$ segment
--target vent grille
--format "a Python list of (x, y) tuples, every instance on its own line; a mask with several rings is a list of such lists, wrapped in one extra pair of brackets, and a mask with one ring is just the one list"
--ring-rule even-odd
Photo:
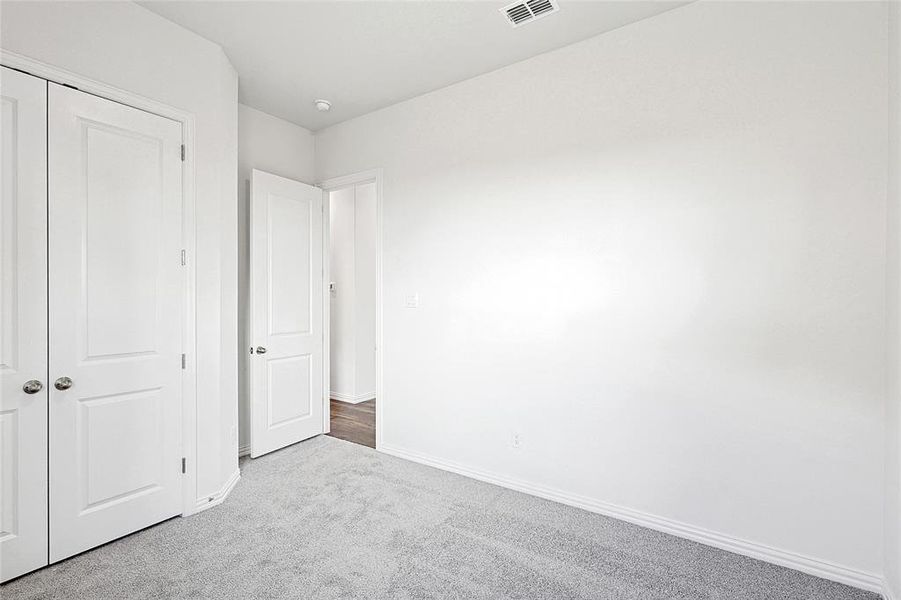
[(518, 27), (526, 23), (530, 22), (558, 11), (559, 7), (556, 0), (527, 0), (524, 2), (517, 2), (501, 9), (507, 19), (513, 27)]
[(556, 10), (556, 7), (548, 0), (530, 0), (526, 3), (528, 7), (536, 17), (547, 12)]

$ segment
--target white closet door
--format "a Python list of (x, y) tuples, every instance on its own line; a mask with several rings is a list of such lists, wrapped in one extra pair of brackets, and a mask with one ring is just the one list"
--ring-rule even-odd
[(255, 345), (251, 359), (251, 456), (255, 457), (323, 432), (323, 260), (323, 235), (322, 190), (302, 183), (255, 170), (252, 174), (251, 225), (251, 327), (250, 342)]
[(56, 561), (181, 513), (182, 467), (181, 321), (182, 317), (181, 226), (182, 193), (181, 124), (168, 119), (51, 83), (49, 89), (50, 478), (50, 561)]
[(0, 126), (2, 205), (0, 209), (0, 372), (0, 580), (7, 580), (47, 564), (47, 285), (46, 219), (47, 213), (46, 178), (46, 81), (3, 67), (0, 71), (0, 95), (2, 99), (2, 120)]

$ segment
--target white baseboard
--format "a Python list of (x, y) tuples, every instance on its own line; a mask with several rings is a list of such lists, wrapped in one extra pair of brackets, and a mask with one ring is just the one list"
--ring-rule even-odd
[(357, 395), (345, 394), (338, 392), (330, 392), (330, 398), (344, 402), (355, 404), (370, 400), (375, 399), (376, 393), (373, 391), (366, 393)]
[(195, 513), (199, 512), (218, 505), (223, 502), (240, 479), (240, 468), (236, 470), (219, 490), (212, 495), (204, 498), (199, 498), (196, 500)]
[(888, 582), (886, 581), (882, 587), (881, 593), (884, 599), (885, 600), (901, 600), (901, 594), (897, 594), (892, 591)]
[(250, 454), (251, 449), (249, 444), (241, 446), (240, 446), (238, 450), (238, 457), (240, 458), (245, 456), (249, 456)]
[(746, 556), (868, 591), (885, 594), (887, 599), (892, 599), (884, 585), (882, 576), (846, 567), (824, 560), (733, 537), (678, 521), (515, 479), (471, 468), (461, 464), (432, 457), (382, 443), (378, 450), (384, 453), (469, 477), (478, 480), (600, 514)]

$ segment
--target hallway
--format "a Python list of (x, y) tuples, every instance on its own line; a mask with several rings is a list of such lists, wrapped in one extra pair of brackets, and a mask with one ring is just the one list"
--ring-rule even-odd
[(331, 426), (330, 431), (327, 435), (375, 449), (375, 409), (376, 399), (354, 404), (332, 399), (330, 403), (331, 408), (330, 419)]

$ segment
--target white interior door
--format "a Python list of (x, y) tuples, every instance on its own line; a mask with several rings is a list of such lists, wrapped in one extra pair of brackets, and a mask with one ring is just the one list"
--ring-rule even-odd
[(251, 241), (250, 340), (253, 352), (249, 354), (251, 381), (251, 456), (255, 457), (323, 432), (323, 263), (323, 194), (321, 189), (254, 169), (252, 174)]
[(181, 513), (182, 443), (182, 331), (181, 213), (182, 207), (181, 125), (175, 121), (51, 83), (49, 87), (49, 226), (50, 402), (50, 561), (56, 561)]
[(46, 81), (0, 66), (0, 95), (2, 102), (0, 137), (2, 205), (0, 209), (0, 378), (0, 580), (4, 581), (48, 564), (47, 501), (47, 300), (46, 92)]

